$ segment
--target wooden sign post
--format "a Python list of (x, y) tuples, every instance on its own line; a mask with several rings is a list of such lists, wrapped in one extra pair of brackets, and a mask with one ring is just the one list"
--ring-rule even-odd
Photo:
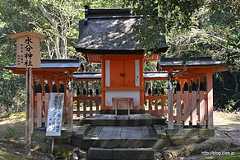
[(16, 40), (16, 68), (26, 68), (26, 90), (27, 94), (26, 117), (25, 139), (26, 144), (29, 145), (31, 144), (31, 137), (33, 130), (33, 102), (32, 97), (33, 95), (32, 68), (40, 68), (40, 62), (41, 64), (40, 56), (41, 58), (40, 51), (40, 42), (43, 38), (42, 34), (31, 32), (22, 32), (18, 33), (14, 33), (9, 35), (9, 37)]

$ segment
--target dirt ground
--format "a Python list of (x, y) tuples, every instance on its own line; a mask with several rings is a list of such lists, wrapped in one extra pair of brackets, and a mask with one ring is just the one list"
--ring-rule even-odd
[[(18, 114), (13, 114), (8, 117), (0, 117), (0, 160), (35, 160), (44, 160), (50, 159), (48, 155), (43, 154), (39, 152), (34, 152), (34, 154), (30, 155), (27, 153), (25, 148), (23, 144), (24, 136), (24, 128), (25, 114), (23, 113), (16, 113)], [(214, 125), (216, 130), (215, 131), (215, 138), (220, 138), (227, 139), (231, 141), (237, 145), (240, 146), (240, 113), (230, 113), (218, 112), (214, 112)], [(196, 160), (200, 158), (197, 155), (192, 157), (186, 158), (186, 160), (191, 160), (193, 159)]]

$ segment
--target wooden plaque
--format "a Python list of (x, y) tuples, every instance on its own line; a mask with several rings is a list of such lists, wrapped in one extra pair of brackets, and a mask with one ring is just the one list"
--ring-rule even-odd
[(24, 68), (29, 67), (36, 68), (40, 68), (40, 64), (41, 62), (40, 57), (41, 59), (40, 50), (40, 42), (42, 39), (42, 35), (38, 34), (40, 33), (28, 32), (22, 32), (18, 33), (10, 34), (9, 37), (16, 40), (16, 68)]

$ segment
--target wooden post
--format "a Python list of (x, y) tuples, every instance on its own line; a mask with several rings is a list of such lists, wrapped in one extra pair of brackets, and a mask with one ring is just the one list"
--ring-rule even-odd
[(192, 102), (193, 95), (192, 92), (189, 92), (188, 97), (188, 125), (191, 125), (192, 123), (192, 107), (193, 103), (192, 105), (193, 100)]
[(189, 92), (188, 91), (184, 91), (184, 125), (188, 125), (189, 120), (189, 116), (188, 112), (189, 100), (188, 102), (189, 98), (188, 100)]
[(207, 98), (208, 116), (207, 123), (208, 121), (208, 128), (211, 129), (213, 128), (213, 77), (212, 73), (208, 73), (207, 76)]
[(42, 126), (42, 94), (41, 93), (37, 93), (35, 97), (36, 97), (36, 108), (35, 106), (36, 110), (35, 112), (36, 114), (36, 118), (35, 116), (36, 120), (36, 127), (38, 128)]
[(197, 125), (198, 116), (197, 113), (197, 92), (196, 91), (192, 91), (192, 125)]
[(30, 91), (30, 126), (31, 124), (30, 129), (31, 135), (29, 136), (32, 136), (34, 129), (34, 97), (33, 82), (32, 67), (30, 67), (30, 85), (29, 83), (30, 88), (29, 93)]
[(105, 80), (106, 74), (105, 76), (106, 70), (105, 72), (106, 68), (105, 63), (105, 58), (103, 58), (101, 64), (102, 64), (101, 67), (102, 72), (101, 85), (101, 110), (102, 110), (106, 109), (105, 104), (105, 98), (106, 96), (105, 97), (106, 90), (106, 86), (105, 82), (106, 84)]
[(152, 110), (152, 98), (149, 98), (149, 101), (148, 110), (150, 114)]
[(171, 76), (171, 73), (169, 73), (168, 80), (168, 127), (169, 129), (173, 129), (174, 128), (173, 125), (173, 88)]
[(31, 99), (30, 95), (31, 91), (30, 92), (31, 88), (31, 81), (30, 83), (31, 79), (31, 73), (30, 73), (31, 71), (29, 67), (27, 67), (26, 70), (26, 89), (27, 95), (26, 110), (26, 119), (25, 134), (25, 143), (29, 146), (31, 143)]
[(41, 127), (44, 121), (45, 124), (44, 113), (45, 115), (45, 82), (41, 80), (41, 82), (40, 80), (42, 90), (41, 97), (41, 106), (42, 104), (41, 111)]
[(66, 80), (62, 81), (64, 82), (57, 84), (59, 85), (58, 92), (60, 87), (61, 89), (61, 85), (64, 85), (64, 103), (63, 108), (64, 106), (63, 111), (63, 116), (64, 114), (63, 121), (63, 126), (65, 123), (68, 128), (68, 121), (69, 123), (68, 119), (69, 117), (68, 113), (70, 113), (68, 111), (69, 107), (68, 109), (69, 105), (68, 107), (69, 103), (68, 105), (69, 98), (68, 100), (68, 94), (66, 88)]
[(25, 141), (28, 146), (31, 144), (31, 135), (33, 131), (33, 102), (32, 73), (32, 68), (40, 68), (40, 62), (41, 64), (40, 56), (41, 58), (40, 51), (40, 42), (43, 38), (41, 34), (32, 32), (21, 32), (17, 33), (14, 33), (9, 35), (9, 37), (16, 40), (16, 68), (26, 68), (26, 91), (27, 95), (26, 114), (26, 118), (25, 137)]
[(143, 74), (144, 68), (144, 60), (145, 59), (141, 58), (140, 63), (140, 73), (139, 71), (140, 75), (140, 106), (141, 108), (139, 109), (145, 110), (144, 103), (145, 96), (144, 91), (144, 85), (145, 83)]
[(201, 126), (205, 125), (205, 115), (206, 113), (205, 108), (206, 104), (205, 97), (205, 92), (204, 91), (200, 91), (200, 96), (199, 100), (200, 98), (199, 103), (199, 122)]
[(70, 89), (66, 86), (67, 99), (68, 103), (67, 102), (68, 106), (67, 104), (68, 116), (68, 125), (71, 130), (72, 130), (73, 124), (73, 94), (71, 90), (68, 90)]
[(77, 117), (80, 117), (80, 101), (78, 97), (76, 101), (77, 101)]
[(180, 120), (182, 120), (181, 113), (181, 91), (177, 91), (176, 93), (177, 97), (177, 101), (176, 105), (177, 111), (177, 124), (180, 125), (181, 125), (182, 121)]

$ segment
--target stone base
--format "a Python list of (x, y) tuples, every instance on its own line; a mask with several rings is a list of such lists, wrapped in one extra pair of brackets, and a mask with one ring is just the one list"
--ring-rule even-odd
[(154, 153), (153, 149), (149, 148), (117, 148), (111, 149), (95, 148), (91, 148), (88, 150), (87, 159), (90, 160), (154, 160)]
[(165, 128), (165, 129), (157, 127), (159, 126), (154, 126), (154, 127), (161, 142), (161, 143), (157, 145), (157, 148), (161, 148), (169, 145), (172, 146), (176, 146), (186, 144), (197, 143), (202, 142), (206, 140), (211, 137), (213, 137), (215, 133), (214, 129), (198, 128), (183, 128), (169, 129)]

